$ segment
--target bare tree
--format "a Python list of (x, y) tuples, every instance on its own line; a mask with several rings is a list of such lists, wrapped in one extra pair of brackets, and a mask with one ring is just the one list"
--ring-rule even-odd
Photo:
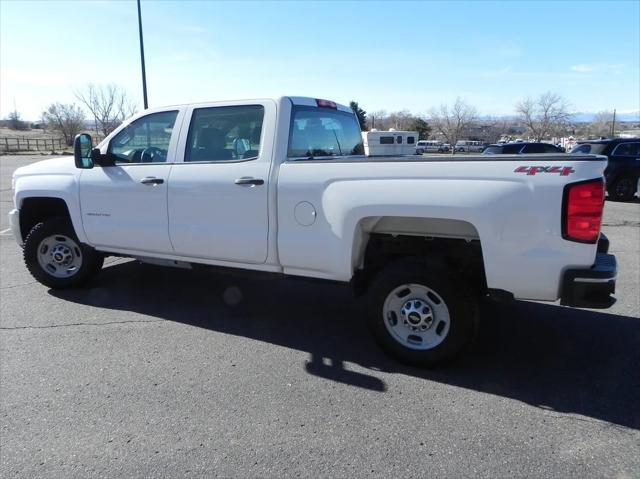
[(63, 136), (67, 145), (72, 145), (76, 135), (82, 131), (84, 126), (85, 113), (82, 109), (74, 104), (68, 104), (54, 103), (49, 106), (42, 116), (48, 129), (59, 131)]
[(114, 84), (100, 85), (88, 84), (84, 90), (74, 92), (77, 99), (85, 105), (93, 117), (96, 132), (106, 136), (127, 118), (136, 112), (136, 106), (128, 97), (124, 89)]
[(565, 99), (557, 93), (547, 92), (535, 99), (528, 98), (520, 102), (516, 105), (516, 111), (520, 119), (527, 128), (530, 134), (536, 141), (540, 141), (554, 135), (560, 136), (569, 126), (570, 114), (568, 111), (569, 107)]
[(590, 136), (601, 137), (608, 137), (613, 136), (612, 128), (613, 122), (613, 111), (601, 111), (596, 114), (591, 122), (588, 127), (588, 133)]
[(28, 126), (26, 122), (22, 121), (20, 113), (16, 109), (8, 114), (8, 125), (10, 129), (17, 130), (26, 130)]
[(435, 132), (441, 135), (451, 146), (452, 152), (455, 153), (455, 145), (465, 132), (477, 119), (477, 110), (472, 106), (468, 104), (461, 98), (457, 98), (454, 104), (450, 107), (444, 103), (437, 109), (432, 109), (430, 115), (431, 124)]
[(391, 128), (398, 130), (412, 130), (412, 127), (420, 117), (413, 114), (409, 110), (404, 110), (388, 113), (384, 110), (380, 110), (367, 115), (367, 122), (373, 128), (380, 130), (387, 130)]

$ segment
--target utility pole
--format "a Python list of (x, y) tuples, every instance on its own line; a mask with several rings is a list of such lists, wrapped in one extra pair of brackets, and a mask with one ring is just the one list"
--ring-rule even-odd
[(140, 52), (141, 58), (142, 80), (143, 94), (144, 110), (148, 109), (147, 89), (146, 85), (146, 81), (145, 60), (144, 56), (143, 35), (142, 30), (141, 9), (140, 0), (137, 0), (138, 24), (139, 28), (139, 32)]
[(613, 118), (611, 130), (611, 138), (614, 138), (615, 129), (616, 113), (616, 109), (614, 109), (613, 116)]

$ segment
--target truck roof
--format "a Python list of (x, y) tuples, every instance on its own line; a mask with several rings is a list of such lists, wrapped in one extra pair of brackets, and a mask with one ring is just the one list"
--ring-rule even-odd
[(172, 107), (180, 107), (202, 105), (210, 105), (213, 103), (243, 103), (257, 101), (271, 100), (279, 103), (285, 100), (289, 100), (294, 105), (317, 107), (321, 107), (322, 105), (318, 103), (324, 102), (326, 106), (335, 107), (336, 110), (353, 113), (352, 109), (348, 106), (330, 100), (299, 96), (281, 96), (279, 97), (254, 98), (236, 99), (225, 99), (209, 101), (205, 101), (185, 103), (161, 106), (149, 108), (146, 112), (150, 112), (154, 110), (163, 110)]

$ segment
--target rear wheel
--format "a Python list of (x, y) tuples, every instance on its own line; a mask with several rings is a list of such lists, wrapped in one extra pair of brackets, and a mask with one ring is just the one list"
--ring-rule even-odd
[(453, 281), (445, 267), (421, 264), (419, 259), (399, 261), (390, 265), (377, 276), (369, 292), (368, 323), (378, 344), (388, 353), (402, 362), (417, 366), (431, 366), (450, 360), (460, 353), (473, 336), (476, 311), (475, 297), (463, 283)]
[(63, 218), (53, 218), (35, 225), (25, 240), (24, 251), (24, 260), (28, 270), (37, 281), (51, 288), (67, 288), (81, 285), (101, 269), (103, 262), (103, 256), (92, 248), (79, 242), (69, 221)]
[(635, 195), (637, 186), (637, 181), (630, 176), (623, 176), (615, 181), (608, 190), (609, 198), (614, 200), (621, 201), (631, 201)]

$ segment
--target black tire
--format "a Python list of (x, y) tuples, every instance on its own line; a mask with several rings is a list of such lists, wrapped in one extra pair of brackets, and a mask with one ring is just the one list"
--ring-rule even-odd
[(615, 181), (607, 190), (609, 198), (611, 200), (627, 202), (633, 200), (637, 187), (637, 180), (630, 176), (622, 176)]
[(422, 155), (424, 152), (425, 151), (421, 149), (417, 149), (419, 150), (416, 150), (416, 154), (418, 155)]
[[(429, 264), (422, 260), (414, 258), (396, 261), (385, 268), (376, 276), (369, 290), (368, 299), (367, 322), (377, 343), (384, 351), (405, 364), (421, 367), (427, 367), (445, 363), (460, 354), (473, 337), (477, 323), (477, 297), (465, 283), (451, 278), (450, 273), (443, 265)], [(407, 284), (416, 284), (425, 286), (438, 294), (444, 302), (449, 312), (449, 328), (445, 338), (438, 344), (430, 349), (412, 349), (396, 339), (385, 325), (384, 306), (388, 296), (397, 288)], [(437, 315), (432, 327), (437, 326)]]
[[(56, 217), (37, 224), (30, 231), (25, 241), (23, 253), (25, 264), (30, 273), (36, 280), (44, 285), (54, 289), (59, 289), (76, 287), (85, 283), (102, 268), (104, 256), (87, 245), (80, 243), (69, 220), (60, 217)], [(64, 236), (74, 241), (81, 254), (73, 253), (74, 258), (80, 258), (80, 265), (66, 277), (58, 277), (53, 275), (42, 266), (38, 259), (39, 249), (43, 240), (56, 235)]]

